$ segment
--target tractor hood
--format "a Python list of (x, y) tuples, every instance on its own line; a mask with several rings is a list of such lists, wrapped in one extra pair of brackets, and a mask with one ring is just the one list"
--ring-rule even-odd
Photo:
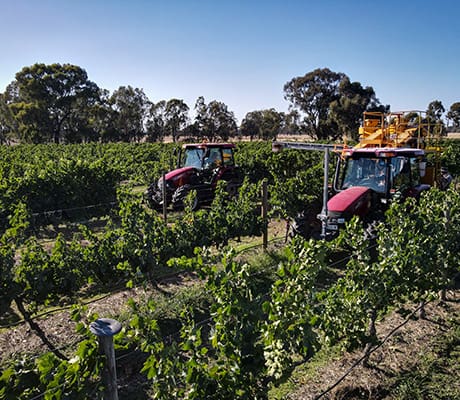
[(165, 176), (166, 181), (171, 185), (178, 187), (183, 185), (188, 184), (192, 176), (196, 173), (196, 168), (189, 166), (188, 167), (184, 167), (176, 169), (167, 173)]
[(185, 167), (179, 168), (169, 172), (165, 175), (166, 180), (168, 180), (177, 179), (179, 176), (184, 175), (188, 175), (192, 173), (195, 169), (195, 168), (188, 166), (190, 167)]
[(346, 189), (340, 192), (330, 199), (327, 204), (328, 212), (350, 218), (355, 215), (364, 216), (368, 212), (370, 207), (372, 190), (367, 187), (357, 186)]

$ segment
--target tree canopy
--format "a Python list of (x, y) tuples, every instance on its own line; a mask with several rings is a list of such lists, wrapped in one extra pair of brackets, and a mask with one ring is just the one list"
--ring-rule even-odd
[(77, 131), (76, 127), (86, 126), (88, 122), (80, 120), (80, 111), (95, 104), (98, 98), (99, 89), (96, 84), (88, 80), (87, 74), (82, 68), (69, 64), (36, 64), (30, 67), (26, 67), (16, 74), (16, 79), (6, 89), (6, 102), (17, 123), (17, 127), (21, 138), (28, 142), (37, 142), (51, 140), (58, 143), (65, 137), (71, 139), (72, 134)]
[(456, 102), (451, 105), (451, 106), (447, 114), (447, 118), (451, 120), (452, 120), (453, 126), (453, 127), (457, 129), (460, 128), (460, 102)]
[(296, 77), (284, 85), (285, 97), (291, 104), (291, 108), (296, 110), (301, 114), (303, 131), (310, 136), (320, 140), (329, 139), (336, 139), (344, 135), (351, 136), (357, 135), (358, 128), (364, 111), (382, 109), (372, 87), (363, 88), (360, 82), (351, 82), (348, 76), (343, 73), (334, 72), (327, 68), (313, 70), (302, 77)]
[(445, 109), (441, 101), (437, 100), (433, 100), (435, 101), (430, 102), (427, 108), (426, 112), (427, 116), (431, 121), (431, 122), (440, 123), (443, 115), (445, 111)]
[(249, 136), (251, 139), (255, 137), (265, 140), (274, 140), (281, 132), (286, 123), (285, 114), (276, 111), (275, 109), (271, 108), (271, 109), (255, 111), (248, 113), (242, 121), (240, 130), (242, 135)]
[(130, 86), (125, 87), (123, 86), (116, 90), (115, 90), (110, 99), (110, 102), (113, 106), (115, 122), (115, 128), (118, 133), (118, 140), (125, 141), (133, 140), (138, 141), (144, 136), (149, 112), (150, 112), (151, 104), (142, 89), (134, 88)]
[[(319, 68), (292, 79), (284, 85), (284, 97), (289, 103), (289, 113), (279, 112), (273, 108), (248, 111), (238, 127), (234, 114), (225, 103), (214, 99), (207, 104), (203, 96), (198, 97), (194, 106), (194, 118), (189, 117), (190, 107), (181, 99), (174, 98), (152, 102), (140, 87), (121, 86), (112, 93), (89, 80), (86, 71), (79, 66), (68, 64), (55, 64), (47, 65), (38, 63), (18, 71), (14, 79), (0, 95), (0, 144), (12, 140), (30, 143), (44, 143), (48, 142), (65, 143), (95, 141), (162, 141), (167, 135), (174, 141), (181, 139), (217, 141), (243, 135), (259, 139), (273, 140), (281, 134), (303, 134), (316, 139), (325, 140), (340, 139), (344, 136), (356, 139), (364, 111), (389, 111), (390, 106), (380, 103), (373, 88), (351, 80), (346, 74), (325, 68)], [(440, 101), (436, 100), (427, 105), (427, 119), (437, 123), (442, 120), (446, 110)], [(460, 102), (453, 103), (446, 115), (456, 128), (460, 127)]]
[(215, 100), (207, 104), (201, 95), (198, 99), (195, 105), (196, 116), (195, 119), (195, 126), (203, 137), (210, 141), (221, 140), (227, 140), (231, 137), (236, 136), (237, 130), (237, 123), (233, 112), (229, 111), (227, 106), (223, 103)]

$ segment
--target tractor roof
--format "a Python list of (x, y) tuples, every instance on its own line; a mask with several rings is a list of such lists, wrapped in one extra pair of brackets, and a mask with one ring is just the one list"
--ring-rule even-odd
[(181, 147), (184, 148), (200, 148), (204, 149), (209, 148), (236, 148), (235, 144), (231, 143), (188, 143), (190, 144), (185, 144)]

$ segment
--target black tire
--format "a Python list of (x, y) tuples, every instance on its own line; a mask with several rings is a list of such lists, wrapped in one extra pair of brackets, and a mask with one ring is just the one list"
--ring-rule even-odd
[[(173, 193), (172, 200), (172, 204), (174, 209), (183, 209), (184, 207), (184, 200), (193, 189), (193, 187), (192, 186), (187, 184), (180, 187)], [(192, 211), (198, 210), (199, 206), (199, 200), (197, 195), (195, 195), (193, 202), (191, 206)]]
[(143, 195), (143, 199), (144, 203), (148, 205), (151, 208), (158, 211), (163, 209), (163, 205), (157, 199), (162, 197), (162, 193), (158, 194), (156, 188), (152, 185), (150, 185), (146, 190)]
[(305, 211), (298, 214), (290, 224), (289, 230), (288, 234), (290, 238), (299, 235), (306, 239), (314, 238), (316, 239), (320, 237), (321, 231), (321, 223), (317, 217), (317, 213), (310, 211)]

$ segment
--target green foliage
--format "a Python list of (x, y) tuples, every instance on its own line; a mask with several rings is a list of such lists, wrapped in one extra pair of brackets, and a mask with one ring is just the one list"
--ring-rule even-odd
[(322, 175), (323, 169), (322, 165), (318, 164), (308, 169), (300, 170), (293, 178), (281, 178), (276, 175), (274, 185), (269, 188), (272, 195), (270, 201), (272, 208), (272, 212), (280, 214), (287, 218), (293, 218), (308, 207), (315, 204), (321, 204), (320, 200), (322, 196), (323, 184), (323, 177)]
[(455, 176), (460, 176), (460, 141), (456, 140), (450, 140), (443, 144), (443, 151), (441, 159), (443, 165), (447, 167), (450, 173)]
[[(67, 301), (74, 296), (89, 282), (105, 286), (122, 282), (139, 281), (154, 278), (158, 270), (165, 266), (170, 258), (180, 255), (192, 256), (195, 248), (212, 245), (223, 246), (232, 237), (244, 235), (260, 235), (263, 224), (260, 215), (255, 212), (260, 191), (260, 187), (245, 182), (240, 192), (234, 200), (230, 199), (222, 186), (218, 190), (218, 194), (211, 208), (194, 213), (190, 209), (170, 227), (159, 215), (143, 206), (140, 199), (126, 190), (118, 190), (118, 214), (109, 220), (102, 231), (95, 233), (82, 226), (79, 234), (75, 234), (71, 240), (65, 239), (62, 234), (58, 235), (54, 243), (45, 248), (35, 236), (26, 237), (25, 233), (28, 227), (28, 216), (23, 205), (17, 208), (16, 213), (10, 219), (11, 225), (1, 239), (10, 246), (1, 248), (5, 272), (2, 276), (2, 309), (8, 306), (12, 299), (18, 297), (35, 309), (39, 306)], [(13, 247), (14, 243), (21, 244), (20, 250)], [(15, 264), (14, 259), (16, 252), (19, 256)]]
[(17, 122), (20, 136), (25, 142), (38, 143), (43, 141), (58, 143), (65, 138), (69, 141), (75, 141), (76, 132), (89, 129), (90, 122), (83, 118), (82, 104), (86, 104), (88, 108), (98, 99), (99, 89), (96, 84), (88, 80), (86, 72), (78, 66), (67, 64), (55, 64), (47, 65), (38, 63), (29, 67), (25, 67), (17, 73), (15, 81), (8, 86), (6, 93), (9, 99), (9, 107)]
[(13, 275), (14, 257), (14, 247), (8, 244), (4, 235), (1, 239), (0, 248), (0, 315), (2, 315), (8, 308), (12, 300), (15, 296), (18, 289), (14, 283)]
[(234, 113), (228, 110), (228, 106), (221, 102), (214, 100), (206, 104), (204, 99), (201, 95), (197, 100), (195, 106), (196, 114), (194, 127), (200, 132), (200, 136), (210, 141), (220, 140), (227, 141), (231, 137), (235, 136), (237, 130), (237, 126)]
[(111, 137), (103, 139), (118, 140), (128, 142), (132, 140), (139, 141), (144, 135), (144, 124), (149, 114), (150, 102), (142, 89), (122, 86), (115, 90), (110, 98), (110, 102), (113, 106), (114, 110), (112, 111), (114, 126), (114, 131)]
[(0, 218), (0, 229), (4, 230), (7, 224), (7, 217), (21, 201), (30, 211), (30, 222), (35, 226), (52, 222), (59, 219), (73, 220), (106, 214), (111, 207), (110, 203), (116, 200), (116, 190), (121, 181), (146, 184), (154, 180), (161, 172), (170, 168), (172, 160), (172, 146), (153, 144), (134, 145), (120, 144), (105, 145), (99, 144), (89, 144), (85, 145), (39, 145), (35, 146), (25, 145), (10, 147), (0, 147)]
[[(213, 259), (203, 247), (215, 246), (222, 249), (230, 238), (260, 233), (263, 222), (259, 216), (260, 186), (247, 179), (236, 197), (230, 198), (221, 184), (210, 208), (194, 212), (188, 209), (168, 225), (159, 215), (143, 206), (140, 199), (126, 190), (118, 190), (116, 213), (109, 217), (106, 227), (96, 233), (82, 227), (80, 233), (66, 241), (62, 235), (45, 250), (35, 237), (28, 237), (29, 217), (27, 204), (18, 202), (6, 220), (0, 248), (2, 301), (5, 307), (14, 299), (23, 300), (29, 307), (58, 302), (77, 293), (88, 282), (111, 286), (118, 282), (138, 282), (155, 277), (156, 270), (168, 264), (195, 272), (203, 281), (207, 301), (200, 301), (198, 312), (192, 298), (181, 303), (184, 312), (181, 317), (174, 316), (177, 329), (164, 336), (165, 323), (160, 324), (161, 308), (153, 299), (141, 305), (131, 303), (129, 327), (120, 342), (145, 353), (144, 372), (157, 399), (187, 398), (191, 399), (266, 398), (269, 385), (285, 378), (295, 361), (307, 359), (320, 345), (341, 343), (349, 348), (376, 341), (369, 331), (369, 323), (392, 307), (411, 301), (425, 300), (449, 284), (449, 280), (458, 270), (460, 197), (455, 190), (440, 191), (432, 190), (423, 194), (419, 202), (394, 203), (387, 214), (385, 222), (376, 227), (376, 239), (368, 240), (358, 219), (352, 221), (339, 239), (330, 243), (295, 240), (289, 245), (272, 282), (272, 271), (261, 271), (257, 264), (236, 261), (234, 252), (218, 252)], [(48, 354), (32, 360), (12, 362), (4, 371), (0, 380), (0, 393), (6, 398), (27, 398), (47, 391), (49, 398), (83, 398), (89, 394), (99, 396), (95, 377), (100, 367), (93, 342), (82, 342), (79, 356), (67, 362)], [(288, 153), (274, 156), (262, 145), (255, 164), (253, 171), (262, 166), (264, 153), (267, 175), (274, 187), (290, 189), (284, 201), (279, 193), (273, 196), (282, 204), (297, 204), (293, 193), (304, 180), (306, 193), (310, 194), (306, 182), (319, 184), (317, 160)], [(350, 258), (340, 279), (325, 283), (320, 281), (330, 252), (346, 247)], [(2, 172), (2, 177), (13, 176), (20, 180), (19, 171), (25, 165), (9, 165)], [(289, 171), (289, 165), (306, 165), (304, 178)], [(129, 167), (128, 162), (116, 167), (123, 177)], [(97, 155), (98, 146), (91, 147)]]
[(302, 126), (304, 132), (318, 140), (341, 138), (344, 134), (356, 136), (358, 126), (363, 112), (370, 109), (374, 110), (382, 108), (372, 87), (364, 87), (358, 82), (351, 82), (345, 74), (333, 72), (327, 68), (318, 68), (300, 77), (294, 78), (285, 84), (284, 89), (286, 99), (291, 102), (294, 108), (299, 111), (303, 117)]
[(270, 142), (250, 142), (246, 143), (238, 143), (235, 155), (235, 162), (242, 170), (244, 176), (249, 178), (250, 182), (259, 182), (259, 181), (270, 177), (267, 166), (273, 154)]
[(293, 217), (313, 203), (318, 203), (322, 197), (323, 175), (323, 161), (322, 156), (319, 152), (301, 151), (287, 149), (277, 153), (271, 152), (271, 143), (260, 142), (239, 144), (236, 154), (236, 160), (250, 180), (257, 182), (264, 179), (269, 183), (270, 205), (272, 209), (272, 214), (280, 214), (284, 217)]
[(312, 354), (316, 346), (316, 334), (313, 329), (317, 317), (314, 311), (317, 278), (319, 273), (325, 266), (325, 252), (327, 244), (323, 242), (303, 241), (299, 239), (294, 241), (287, 249), (288, 256), (285, 262), (280, 263), (277, 272), (278, 278), (274, 283), (271, 290), (270, 299), (264, 303), (264, 310), (267, 314), (267, 320), (264, 324), (263, 329), (264, 356), (268, 376), (278, 379), (292, 366), (295, 357), (300, 356), (305, 357)]
[(451, 105), (449, 110), (446, 116), (447, 116), (448, 119), (452, 120), (452, 121), (454, 128), (458, 129), (460, 126), (460, 102), (456, 102)]
[[(205, 280), (205, 290), (213, 300), (210, 310), (210, 318), (203, 321), (197, 321), (192, 310), (184, 310), (182, 327), (180, 331), (180, 338), (167, 346), (162, 341), (150, 339), (144, 349), (151, 353), (143, 369), (151, 380), (156, 398), (164, 399), (183, 398), (189, 399), (256, 398), (264, 398), (265, 389), (259, 380), (261, 368), (264, 369), (262, 361), (262, 349), (259, 339), (259, 326), (262, 314), (261, 301), (254, 296), (257, 283), (251, 265), (238, 263), (233, 260), (234, 254), (230, 252), (222, 258), (222, 265), (208, 264), (203, 254), (199, 253), (193, 259), (179, 258), (176, 263), (185, 263), (184, 267), (196, 270)], [(146, 327), (147, 332), (141, 337), (150, 337), (157, 332), (156, 323), (153, 327), (143, 320), (139, 323), (136, 316), (136, 328)]]
[(242, 121), (240, 129), (241, 135), (248, 136), (252, 139), (255, 138), (266, 140), (274, 140), (281, 132), (284, 121), (284, 114), (276, 111), (274, 108), (249, 112)]
[(102, 395), (99, 378), (103, 365), (103, 358), (99, 356), (99, 350), (96, 339), (81, 341), (75, 354), (69, 361), (60, 359), (50, 352), (33, 359), (24, 359), (13, 363), (2, 371), (0, 378), (0, 398), (7, 400), (25, 400), (37, 396), (51, 400), (58, 400), (65, 399), (80, 400), (87, 399), (91, 392), (91, 398), (101, 399)]

